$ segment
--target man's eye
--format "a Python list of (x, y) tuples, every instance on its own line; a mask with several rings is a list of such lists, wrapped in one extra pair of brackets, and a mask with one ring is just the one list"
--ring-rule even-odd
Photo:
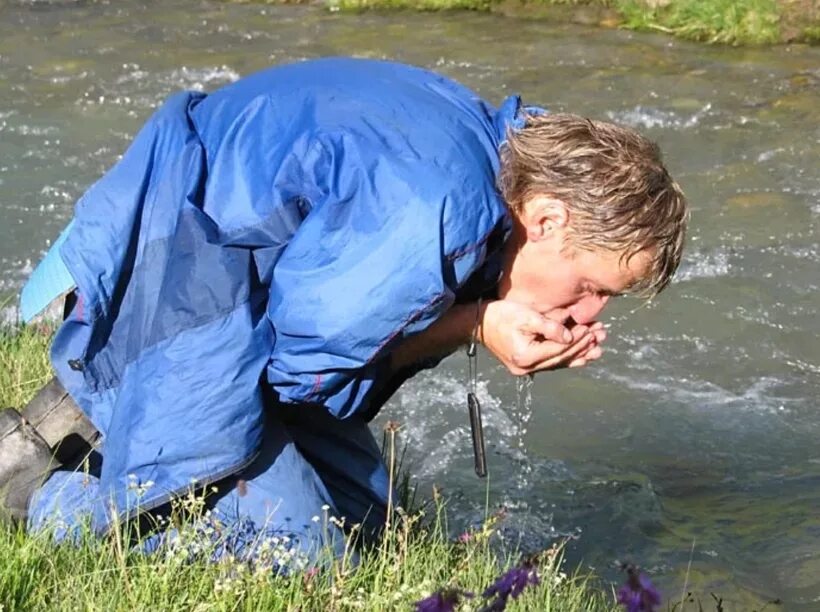
[(600, 297), (608, 297), (612, 298), (617, 297), (621, 297), (626, 294), (619, 292), (614, 292), (607, 290), (603, 289), (599, 289), (593, 286), (589, 286), (586, 291), (591, 294), (596, 295)]

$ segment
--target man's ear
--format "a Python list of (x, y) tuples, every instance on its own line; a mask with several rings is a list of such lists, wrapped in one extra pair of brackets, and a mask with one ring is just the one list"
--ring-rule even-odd
[(569, 210), (563, 201), (547, 196), (536, 196), (523, 203), (521, 221), (526, 231), (527, 239), (534, 242), (550, 239), (563, 235), (569, 222)]

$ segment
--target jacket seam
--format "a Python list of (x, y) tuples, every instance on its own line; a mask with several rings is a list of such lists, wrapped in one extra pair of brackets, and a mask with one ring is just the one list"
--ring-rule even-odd
[(473, 244), (462, 249), (462, 250), (453, 252), (449, 255), (445, 256), (445, 260), (449, 262), (460, 258), (476, 250), (485, 244), (496, 229), (494, 226), (479, 240)]
[(418, 319), (422, 314), (444, 299), (445, 295), (443, 292), (435, 296), (426, 304), (412, 313), (395, 329), (393, 333), (386, 338), (376, 349), (371, 357), (367, 360), (366, 365), (371, 364), (384, 347), (388, 344), (411, 323)]
[[(412, 313), (384, 340), (379, 345), (369, 359), (365, 362), (365, 366), (371, 365), (382, 350), (389, 343), (411, 323), (418, 319), (422, 314), (444, 299), (446, 294), (442, 293), (436, 295), (426, 304)], [(322, 374), (317, 374), (314, 379), (314, 383), (309, 393), (305, 396), (304, 401), (309, 401), (314, 399), (319, 395), (322, 379)]]
[(314, 383), (309, 393), (305, 397), (305, 401), (309, 401), (316, 397), (320, 391), (322, 378), (322, 374), (316, 374)]

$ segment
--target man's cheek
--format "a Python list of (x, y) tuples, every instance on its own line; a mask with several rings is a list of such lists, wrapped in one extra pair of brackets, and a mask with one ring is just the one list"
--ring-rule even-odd
[(499, 290), (499, 298), (508, 301), (517, 303), (523, 305), (541, 312), (541, 310), (538, 306), (538, 302), (537, 297), (530, 292), (516, 287), (511, 287), (503, 294)]

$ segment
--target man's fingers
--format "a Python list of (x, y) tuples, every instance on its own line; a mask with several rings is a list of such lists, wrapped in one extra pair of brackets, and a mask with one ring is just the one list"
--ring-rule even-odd
[(607, 338), (607, 333), (605, 329), (594, 325), (590, 326), (576, 326), (572, 328), (573, 340), (572, 344), (588, 336), (594, 337), (596, 342), (601, 343)]
[(542, 370), (555, 369), (569, 366), (578, 367), (599, 358), (602, 353), (597, 345), (605, 340), (607, 335), (602, 323), (594, 321), (584, 324), (574, 324), (568, 328), (560, 321), (546, 317), (534, 311), (520, 312), (527, 308), (523, 306), (519, 313), (525, 316), (506, 319), (514, 328), (513, 341), (502, 361), (513, 374), (518, 375), (536, 372)]
[(580, 356), (591, 347), (604, 340), (606, 335), (602, 329), (592, 332), (586, 325), (576, 325), (571, 329), (572, 341), (568, 345), (547, 341), (532, 340), (524, 351), (519, 354), (519, 358), (514, 365), (533, 371), (566, 366), (571, 360)]
[(526, 345), (522, 346), (520, 352), (514, 354), (512, 359), (514, 366), (530, 371), (536, 371), (559, 363), (569, 356), (574, 356), (581, 350), (587, 347), (592, 337), (587, 335), (573, 341), (569, 344), (540, 339), (530, 339)]
[(572, 368), (581, 367), (586, 365), (590, 362), (599, 359), (603, 353), (602, 348), (595, 343), (589, 345), (585, 351), (583, 351), (570, 360), (566, 367)]
[(590, 332), (590, 328), (584, 325), (576, 325), (571, 329), (572, 339), (572, 344), (573, 344), (585, 338)]
[(542, 360), (535, 362), (531, 369), (535, 371), (565, 366), (574, 359), (580, 356), (589, 349), (594, 342), (594, 338), (591, 334), (587, 334), (579, 340), (568, 347), (556, 355), (554, 349), (550, 352), (545, 345), (544, 355)]
[(524, 326), (524, 331), (541, 337), (545, 340), (560, 343), (567, 344), (573, 341), (573, 335), (564, 325), (557, 321), (535, 314), (529, 317)]
[(578, 356), (589, 361), (598, 359), (602, 356), (603, 352), (602, 348), (596, 344), (592, 344), (585, 352)]

